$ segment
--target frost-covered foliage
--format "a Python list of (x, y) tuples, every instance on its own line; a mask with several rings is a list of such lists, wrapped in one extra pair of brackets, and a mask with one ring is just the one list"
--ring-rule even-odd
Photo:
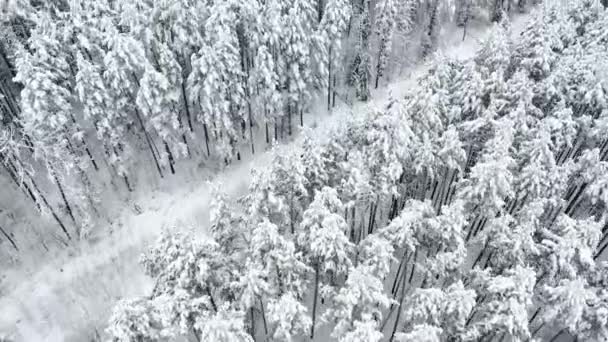
[[(195, 334), (218, 339), (288, 341), (325, 336), (337, 341), (522, 341), (559, 339), (559, 335), (583, 341), (605, 341), (608, 335), (608, 268), (605, 262), (608, 236), (606, 216), (608, 175), (607, 99), (608, 78), (597, 64), (608, 57), (608, 39), (598, 33), (599, 26), (608, 24), (608, 15), (583, 3), (567, 9), (551, 8), (536, 13), (521, 39), (512, 40), (507, 22), (496, 26), (476, 57), (468, 61), (451, 61), (439, 55), (413, 92), (342, 126), (323, 142), (306, 131), (300, 147), (273, 150), (271, 166), (254, 172), (248, 193), (235, 204), (218, 194), (212, 205), (211, 238), (195, 239), (183, 234), (166, 234), (143, 260), (147, 271), (157, 282), (151, 298), (122, 301), (116, 308), (107, 332), (123, 340)], [(256, 76), (256, 82), (276, 82), (273, 75)], [(340, 1), (326, 5), (327, 14)], [(365, 9), (354, 8), (354, 13), (365, 15)]]

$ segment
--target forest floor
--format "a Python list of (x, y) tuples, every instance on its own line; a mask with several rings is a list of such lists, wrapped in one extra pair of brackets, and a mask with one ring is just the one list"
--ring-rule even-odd
[[(143, 194), (135, 202), (141, 210), (133, 211), (133, 203), (126, 205), (121, 215), (114, 218), (123, 229), (107, 229), (114, 232), (82, 244), (34, 265), (26, 266), (20, 271), (11, 271), (3, 280), (3, 287), (7, 290), (0, 296), (0, 332), (17, 341), (94, 341), (104, 336), (103, 329), (114, 305), (118, 299), (146, 295), (151, 289), (154, 281), (146, 276), (139, 264), (139, 257), (156, 238), (163, 229), (175, 227), (192, 227), (202, 234), (208, 225), (210, 195), (213, 184), (222, 183), (221, 189), (232, 198), (237, 198), (245, 193), (250, 179), (250, 169), (268, 165), (271, 156), (268, 150), (251, 156), (247, 156), (216, 174), (211, 181), (200, 179), (174, 189)], [(365, 114), (371, 106), (381, 106), (391, 97), (398, 98), (408, 91), (427, 70), (427, 63), (420, 62), (403, 69), (402, 73), (387, 85), (373, 91), (371, 102), (349, 104), (342, 102), (329, 114), (321, 103), (325, 101), (320, 100), (316, 110), (304, 116), (304, 121), (319, 137), (327, 136), (332, 129), (345, 121), (348, 116)], [(438, 51), (449, 58), (466, 59), (472, 57), (482, 41), (490, 31), (487, 24), (468, 29), (466, 40), (462, 42), (462, 28), (444, 34)], [(513, 34), (518, 34), (523, 29), (527, 15), (513, 17)], [(299, 138), (295, 135), (286, 145), (293, 143)]]

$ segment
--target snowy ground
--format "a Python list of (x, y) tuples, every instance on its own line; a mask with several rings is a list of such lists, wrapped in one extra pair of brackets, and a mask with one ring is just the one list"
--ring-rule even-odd
[[(11, 273), (4, 281), (6, 291), (0, 299), (0, 331), (17, 341), (89, 341), (102, 336), (105, 323), (114, 304), (119, 298), (146, 295), (152, 286), (152, 280), (146, 277), (138, 263), (139, 256), (164, 228), (179, 227), (193, 227), (204, 230), (208, 223), (208, 212), (211, 184), (205, 181), (194, 181), (182, 187), (149, 193), (135, 201), (142, 208), (142, 214), (136, 214), (129, 206), (116, 220), (123, 228), (92, 243), (85, 244), (37, 265), (34, 272)], [(342, 123), (349, 115), (362, 115), (369, 106), (382, 105), (390, 96), (398, 97), (412, 87), (418, 77), (425, 72), (426, 66), (422, 64), (407, 68), (395, 82), (373, 92), (373, 101), (367, 104), (356, 103), (352, 106), (342, 103), (329, 115), (320, 103), (315, 113), (304, 116), (305, 124), (314, 128), (317, 135), (324, 136), (334, 127)], [(265, 152), (244, 156), (244, 160), (232, 165), (214, 177), (213, 182), (222, 182), (225, 193), (235, 198), (243, 194), (247, 188), (250, 168), (268, 165), (270, 153)], [(462, 30), (458, 29), (446, 34), (440, 52), (449, 57), (464, 59), (471, 57), (488, 31), (486, 27), (470, 28), (466, 41), (462, 43)], [(514, 19), (513, 30), (515, 35), (522, 29), (526, 15)]]

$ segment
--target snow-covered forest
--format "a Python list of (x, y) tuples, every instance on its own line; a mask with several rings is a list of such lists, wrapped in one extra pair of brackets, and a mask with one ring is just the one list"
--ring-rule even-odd
[[(0, 287), (0, 341), (102, 341), (125, 342), (178, 341), (230, 342), (311, 341), (368, 342), (608, 341), (608, 1), (424, 0), (0, 0), (0, 252), (2, 269)], [(449, 40), (475, 50), (461, 58), (450, 53)], [(158, 219), (173, 218), (157, 232)]]

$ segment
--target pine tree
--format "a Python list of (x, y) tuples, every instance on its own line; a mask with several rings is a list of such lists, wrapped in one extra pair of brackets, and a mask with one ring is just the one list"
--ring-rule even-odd
[(272, 335), (275, 340), (282, 341), (293, 341), (294, 337), (298, 336), (308, 331), (311, 324), (310, 316), (308, 316), (306, 307), (299, 302), (293, 293), (287, 292), (276, 300), (272, 300), (269, 304), (268, 310), (269, 312), (269, 322), (275, 325), (274, 331)]
[(326, 65), (327, 73), (327, 81), (326, 85), (327, 91), (327, 102), (328, 110), (330, 110), (332, 100), (336, 91), (337, 75), (340, 70), (340, 65), (335, 62), (340, 60), (343, 52), (342, 44), (342, 40), (348, 24), (351, 18), (352, 10), (350, 1), (344, 0), (330, 0), (326, 2), (321, 21), (320, 20), (319, 29), (321, 38), (326, 46), (327, 56), (320, 62)]
[[(370, 317), (378, 323), (382, 318), (382, 314), (381, 310), (388, 308), (391, 302), (384, 292), (382, 281), (371, 273), (371, 269), (366, 266), (359, 265), (351, 270), (345, 284), (332, 299), (332, 308), (327, 311), (324, 316), (327, 320), (335, 323), (331, 336), (339, 340), (348, 338), (354, 334), (358, 326), (357, 321), (368, 322)], [(371, 333), (372, 337), (378, 334)]]
[(350, 72), (350, 80), (355, 89), (357, 99), (364, 101), (368, 101), (370, 96), (369, 83), (369, 79), (371, 75), (370, 37), (371, 33), (370, 4), (370, 0), (361, 0), (359, 5), (355, 7), (355, 13), (357, 13), (358, 23), (357, 35), (358, 33), (355, 57)]
[(208, 316), (198, 317), (194, 327), (199, 332), (201, 341), (236, 342), (253, 342), (254, 338), (246, 333), (243, 321), (244, 313), (230, 308), (226, 305), (220, 306), (217, 312)]
[(512, 338), (518, 340), (524, 340), (532, 336), (529, 330), (527, 309), (530, 308), (535, 279), (535, 273), (532, 269), (520, 266), (507, 270), (502, 275), (493, 276), (487, 271), (481, 271), (473, 273), (473, 286), (478, 293), (478, 297), (485, 298), (475, 308), (467, 324), (468, 328), (465, 338)]
[[(239, 52), (238, 41), (235, 27), (236, 15), (227, 3), (217, 3), (212, 10), (213, 15), (206, 21), (206, 29), (208, 36), (205, 43), (192, 59), (192, 72), (188, 78), (188, 91), (191, 101), (198, 105), (199, 112), (198, 119), (205, 127), (205, 132), (212, 127), (212, 136), (217, 143), (216, 149), (220, 157), (229, 161), (237, 154), (237, 144), (240, 139), (239, 129), (246, 118), (245, 76), (240, 67), (241, 58)], [(209, 143), (209, 138), (206, 134), (205, 141)]]
[(315, 285), (312, 314), (311, 338), (314, 338), (314, 332), (316, 320), (317, 300), (320, 284), (327, 284), (331, 286), (336, 286), (336, 278), (340, 278), (348, 274), (352, 266), (351, 259), (354, 247), (346, 235), (348, 227), (342, 215), (343, 207), (335, 189), (325, 187), (320, 191), (316, 192), (314, 199), (306, 211), (304, 212), (298, 236), (298, 243), (313, 266), (315, 273)]

